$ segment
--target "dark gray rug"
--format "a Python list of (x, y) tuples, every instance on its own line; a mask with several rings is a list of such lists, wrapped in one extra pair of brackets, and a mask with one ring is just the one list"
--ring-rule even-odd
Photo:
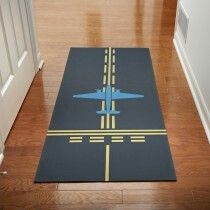
[(137, 48), (71, 48), (65, 71), (44, 146), (34, 182), (77, 182), (120, 181), (175, 181), (176, 177), (169, 147), (167, 137), (167, 133), (165, 129), (155, 83), (149, 49)]

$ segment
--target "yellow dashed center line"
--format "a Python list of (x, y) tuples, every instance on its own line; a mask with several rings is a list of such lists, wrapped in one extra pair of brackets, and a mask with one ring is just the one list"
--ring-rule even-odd
[(112, 67), (112, 73), (115, 73), (115, 64), (113, 64)]
[(107, 55), (105, 55), (105, 57), (104, 62), (107, 63)]
[(115, 82), (115, 75), (112, 75), (112, 83), (114, 86)]
[(104, 75), (103, 79), (103, 83), (105, 86), (106, 82), (106, 75)]
[(112, 62), (115, 63), (115, 55), (113, 55)]
[(107, 71), (107, 65), (104, 65), (104, 73), (108, 72)]

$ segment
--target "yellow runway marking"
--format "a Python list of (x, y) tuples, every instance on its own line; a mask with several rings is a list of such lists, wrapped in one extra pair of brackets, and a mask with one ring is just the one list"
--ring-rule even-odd
[(102, 101), (102, 110), (105, 110), (105, 101)]
[(106, 149), (105, 154), (106, 152), (105, 161), (105, 181), (109, 181), (109, 171), (110, 157), (110, 145), (106, 145)]
[(82, 143), (82, 140), (70, 140), (69, 143)]
[(108, 53), (108, 51), (109, 50), (105, 49), (105, 53)]
[(91, 140), (88, 142), (93, 143), (104, 143), (104, 140)]
[(145, 140), (139, 139), (140, 140), (136, 139), (135, 140), (131, 140), (131, 142), (145, 142)]
[(111, 81), (110, 82), (111, 78), (111, 48), (109, 48), (109, 53), (108, 66), (108, 79), (107, 84), (110, 85)]
[(115, 116), (112, 116), (112, 129), (115, 129)]
[(111, 141), (114, 143), (122, 143), (124, 141), (121, 139), (116, 139)]
[(107, 55), (105, 55), (105, 57), (104, 62), (107, 63)]
[(115, 92), (115, 87), (112, 87), (112, 92)]
[(108, 72), (107, 71), (107, 65), (104, 65), (104, 73)]
[(102, 136), (94, 136), (92, 137), (91, 135), (90, 139), (104, 139), (104, 137)]
[(112, 67), (112, 73), (115, 73), (115, 64), (113, 64)]
[(104, 129), (104, 120), (105, 122), (104, 116), (101, 116), (101, 129)]
[(106, 116), (106, 128), (109, 129), (110, 127), (110, 115), (108, 113)]
[(113, 55), (113, 57), (112, 62), (115, 63), (115, 55)]
[(115, 110), (115, 101), (112, 101), (112, 110)]
[(70, 137), (70, 139), (82, 139), (82, 137), (78, 137), (74, 136), (75, 137)]
[(115, 49), (112, 50), (113, 54), (115, 54)]
[[(112, 132), (108, 133), (107, 132), (103, 133), (97, 132), (99, 133), (50, 133), (46, 135), (49, 136), (71, 136), (75, 135), (78, 136), (76, 135), (87, 136), (99, 136), (97, 135), (109, 136), (116, 135), (114, 136), (121, 135), (130, 135), (128, 136), (135, 135), (152, 135), (150, 136), (157, 135), (167, 135), (167, 133), (132, 133), (128, 132), (116, 133)], [(104, 131), (106, 130), (102, 130), (100, 131)]]
[(114, 86), (115, 82), (115, 75), (112, 75), (112, 83)]
[(140, 139), (138, 138), (144, 139), (146, 137), (144, 136), (132, 136), (129, 138), (134, 139)]
[(112, 139), (123, 139), (123, 136), (113, 136)]
[(103, 130), (81, 130), (77, 129), (79, 130), (48, 130), (48, 133), (64, 133), (66, 132), (71, 133), (90, 132), (136, 132), (134, 133), (139, 132), (166, 132), (166, 129), (124, 129), (108, 130), (108, 129), (101, 131)]
[(103, 83), (105, 86), (106, 82), (106, 75), (104, 75), (103, 79)]

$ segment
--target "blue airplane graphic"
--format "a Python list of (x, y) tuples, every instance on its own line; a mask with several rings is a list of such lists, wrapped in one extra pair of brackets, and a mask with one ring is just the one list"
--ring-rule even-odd
[(111, 109), (111, 104), (112, 100), (132, 99), (138, 98), (142, 98), (145, 96), (143, 95), (127, 93), (122, 93), (118, 88), (116, 91), (112, 92), (112, 89), (110, 85), (107, 85), (104, 93), (101, 89), (97, 89), (97, 91), (93, 93), (89, 93), (83, 94), (73, 95), (74, 98), (89, 99), (101, 100), (105, 100), (105, 104), (106, 108), (105, 110), (96, 111), (96, 113), (100, 115), (104, 115), (108, 114), (115, 115), (120, 114), (120, 111), (112, 110)]

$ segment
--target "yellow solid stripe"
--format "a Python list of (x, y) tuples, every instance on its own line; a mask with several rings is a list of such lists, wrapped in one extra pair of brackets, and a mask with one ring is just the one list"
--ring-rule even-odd
[[(119, 135), (131, 135), (129, 136), (134, 135), (167, 135), (167, 133), (133, 133), (127, 132), (119, 133), (121, 132), (117, 133), (112, 132), (106, 133), (108, 132), (103, 133), (97, 132), (99, 133), (48, 133), (47, 136), (75, 136), (73, 135), (78, 136), (76, 135), (85, 136), (89, 135), (91, 136), (95, 136), (102, 135), (106, 136)], [(106, 130), (102, 130), (100, 131), (104, 131)]]
[(100, 130), (48, 130), (49, 133), (60, 133), (58, 132), (62, 133), (67, 132), (72, 133), (70, 132), (74, 133), (89, 132), (166, 132), (166, 129), (123, 129), (109, 130), (107, 129), (102, 131)]
[(145, 140), (140, 139), (142, 140), (138, 139), (140, 140), (134, 139), (136, 140), (131, 140), (131, 142), (145, 142)]
[(101, 129), (104, 129), (104, 116), (101, 116)]
[(112, 142), (116, 143), (120, 143), (124, 141), (121, 139), (114, 139), (116, 140), (112, 140)]
[(115, 116), (112, 116), (112, 129), (115, 129)]
[(106, 149), (105, 164), (105, 181), (109, 181), (109, 169), (110, 155), (110, 145), (106, 145)]
[(105, 141), (103, 140), (91, 140), (88, 142), (93, 143), (103, 143)]

